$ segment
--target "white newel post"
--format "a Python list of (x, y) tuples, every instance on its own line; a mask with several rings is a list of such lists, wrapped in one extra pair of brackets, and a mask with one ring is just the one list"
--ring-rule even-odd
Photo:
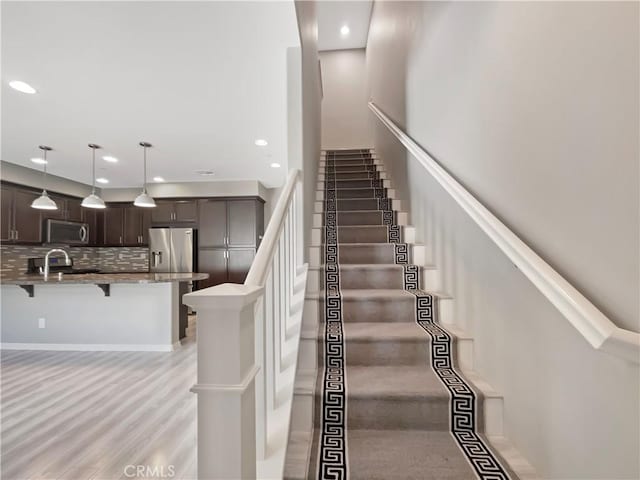
[(255, 364), (255, 305), (263, 291), (262, 287), (233, 284), (223, 284), (184, 295), (183, 302), (197, 311), (197, 382), (191, 390), (197, 394), (198, 462), (198, 478), (207, 480), (222, 479), (256, 479), (256, 413), (254, 380), (259, 368)]

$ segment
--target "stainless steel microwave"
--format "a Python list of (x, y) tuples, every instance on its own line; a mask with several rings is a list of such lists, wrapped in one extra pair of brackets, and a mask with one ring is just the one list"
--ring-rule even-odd
[(46, 243), (50, 243), (72, 245), (85, 245), (89, 243), (89, 225), (86, 223), (51, 219), (47, 219), (45, 225)]

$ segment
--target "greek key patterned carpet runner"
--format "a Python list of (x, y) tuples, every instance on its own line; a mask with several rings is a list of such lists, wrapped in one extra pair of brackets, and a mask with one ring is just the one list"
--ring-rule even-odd
[(494, 480), (517, 479), (490, 447), (482, 433), (482, 398), (455, 369), (455, 338), (437, 323), (437, 298), (420, 289), (421, 267), (411, 264), (411, 246), (403, 242), (403, 233), (374, 157), (370, 150), (341, 150), (327, 152), (324, 173), (324, 320), (319, 333), (319, 372), (316, 391), (315, 428), (309, 477), (316, 479), (447, 479), (454, 480), (473, 479)]

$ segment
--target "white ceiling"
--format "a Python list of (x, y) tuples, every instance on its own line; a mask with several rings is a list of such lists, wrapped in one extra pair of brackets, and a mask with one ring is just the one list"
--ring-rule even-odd
[[(142, 183), (142, 149), (137, 145), (142, 139), (155, 145), (149, 152), (149, 178), (160, 175), (168, 181), (207, 181), (223, 179), (259, 180), (269, 187), (281, 184), (287, 171), (286, 47), (300, 46), (293, 1), (275, 2), (2, 2), (2, 160), (38, 169), (29, 159), (39, 155), (38, 144), (53, 146), (48, 167), (51, 173), (82, 182), (91, 183), (90, 151), (86, 144), (93, 142), (105, 147), (100, 153), (118, 157), (119, 164), (97, 161), (97, 176), (107, 177), (111, 183), (100, 187), (133, 187)], [(8, 87), (9, 80), (24, 80), (39, 91), (34, 95), (22, 94)], [(214, 170), (215, 177), (201, 177), (195, 170)], [(268, 147), (258, 147), (253, 144), (256, 138), (268, 139)], [(280, 169), (269, 168), (273, 161), (283, 165)]]
[[(373, 1), (320, 1), (317, 5), (318, 31), (318, 47), (320, 51), (360, 48), (366, 47)], [(351, 32), (347, 35), (342, 35), (340, 30), (343, 25), (347, 25)]]

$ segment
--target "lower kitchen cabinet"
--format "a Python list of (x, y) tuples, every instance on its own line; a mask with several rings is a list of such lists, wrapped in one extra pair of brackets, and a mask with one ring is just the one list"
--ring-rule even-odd
[(244, 283), (252, 263), (255, 256), (255, 248), (250, 248), (248, 249), (231, 249), (227, 250), (227, 273), (228, 277), (227, 282), (234, 283)]
[(206, 280), (199, 282), (198, 288), (203, 288), (216, 285), (223, 283), (244, 283), (254, 258), (256, 250), (253, 248), (242, 248), (234, 249), (215, 248), (211, 249), (200, 249), (198, 257), (198, 272), (207, 273), (211, 276)]
[(198, 257), (198, 267), (197, 271), (201, 273), (207, 273), (210, 275), (208, 279), (204, 280), (198, 282), (198, 288), (205, 288), (227, 282), (228, 275), (227, 270), (227, 249), (200, 249)]

